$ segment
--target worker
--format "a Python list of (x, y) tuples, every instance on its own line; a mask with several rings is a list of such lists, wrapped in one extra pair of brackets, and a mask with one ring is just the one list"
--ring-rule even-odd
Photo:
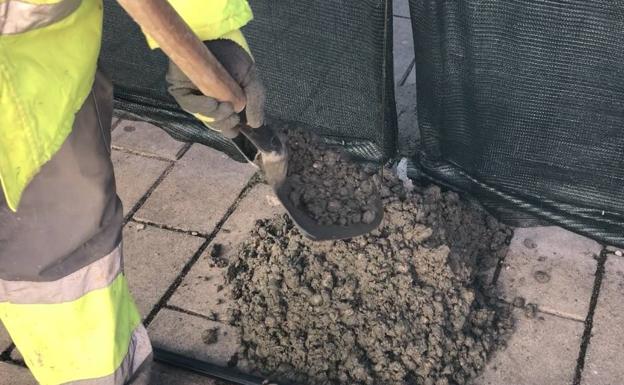
[[(152, 350), (146, 331), (128, 288), (123, 272), (121, 239), (123, 216), (121, 203), (117, 195), (110, 153), (110, 132), (112, 116), (112, 85), (96, 68), (102, 31), (103, 0), (0, 0), (0, 177), (3, 192), (0, 196), (0, 318), (37, 381), (45, 385), (68, 384), (118, 385), (148, 383)], [(256, 127), (262, 124), (264, 95), (249, 48), (239, 29), (253, 18), (246, 0), (170, 0), (171, 4), (240, 84), (247, 97), (246, 115), (249, 126)], [(175, 65), (171, 63), (167, 76), (171, 93), (183, 109), (205, 122), (208, 127), (231, 137), (236, 135), (239, 118), (229, 103), (223, 103), (202, 94)], [(148, 37), (146, 44), (157, 49), (157, 44)]]

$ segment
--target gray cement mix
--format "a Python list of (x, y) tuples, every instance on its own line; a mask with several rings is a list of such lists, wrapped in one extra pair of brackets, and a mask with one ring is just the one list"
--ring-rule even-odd
[(291, 189), (288, 195), (292, 203), (306, 212), (321, 225), (347, 225), (363, 223), (368, 224), (373, 222), (377, 215), (376, 199), (377, 195), (376, 185), (379, 183), (375, 170), (350, 161), (348, 155), (340, 150), (323, 143), (313, 134), (307, 131), (289, 129), (286, 134), (289, 152), (288, 179)]
[(491, 288), (481, 282), (480, 273), (493, 266), (506, 251), (512, 231), (479, 208), (451, 192), (443, 192), (437, 187), (418, 187), (409, 193), (394, 175), (385, 171), (380, 190), (385, 208), (385, 219), (379, 229), (365, 236), (342, 241), (312, 242), (301, 235), (287, 216), (259, 221), (227, 268), (227, 283), (230, 287), (235, 305), (229, 318), (240, 330), (242, 341), (240, 360), (257, 373), (283, 383), (324, 385), (329, 384), (439, 385), (466, 384), (481, 371), (492, 354), (504, 346), (512, 327), (509, 306), (495, 301)]

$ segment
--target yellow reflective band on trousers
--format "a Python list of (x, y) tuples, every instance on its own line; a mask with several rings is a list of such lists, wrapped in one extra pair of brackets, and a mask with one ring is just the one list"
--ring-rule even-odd
[[(103, 6), (101, 0), (82, 0), (78, 8), (67, 16), (49, 25), (15, 34), (0, 35), (0, 155), (0, 181), (9, 207), (16, 211), (23, 191), (42, 165), (48, 161), (59, 149), (71, 131), (75, 116), (89, 93), (94, 80), (101, 39)], [(54, 4), (62, 1), (36, 1), (27, 1), (34, 4)], [(11, 18), (7, 23), (16, 24)]]
[(92, 291), (73, 301), (55, 304), (26, 304), (0, 303), (0, 319), (5, 325), (36, 379), (43, 385), (56, 385), (109, 376), (115, 373), (126, 357), (133, 333), (137, 327), (142, 328), (140, 316), (130, 295), (124, 275), (120, 274), (109, 286)]

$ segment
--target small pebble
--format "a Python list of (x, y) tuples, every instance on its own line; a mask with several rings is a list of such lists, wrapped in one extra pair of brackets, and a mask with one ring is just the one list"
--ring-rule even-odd
[(275, 318), (269, 316), (265, 318), (265, 322), (264, 322), (267, 327), (272, 328), (276, 326), (277, 322)]
[(146, 226), (144, 225), (146, 224), (140, 223), (136, 225), (137, 230), (141, 230), (145, 229)]
[(517, 297), (513, 300), (513, 304), (515, 307), (522, 308), (525, 306), (526, 302), (526, 300), (522, 297)]
[(365, 224), (369, 224), (373, 222), (375, 218), (375, 215), (373, 211), (368, 210), (368, 211), (365, 212), (362, 217), (362, 222)]
[(192, 230), (191, 235), (196, 236), (198, 235), (198, 233), (194, 231), (193, 232)]
[(210, 345), (215, 344), (218, 340), (218, 334), (219, 328), (211, 328), (203, 331), (201, 335), (202, 340), (205, 344)]
[(616, 250), (615, 253), (616, 256), (621, 257), (623, 256), (623, 252), (620, 250)]
[(526, 305), (525, 310), (525, 316), (528, 318), (536, 318), (537, 314), (537, 305), (535, 304), (530, 303)]
[(536, 271), (534, 274), (534, 278), (537, 282), (541, 283), (545, 283), (549, 282), (551, 278), (549, 274), (543, 271)]
[(533, 249), (537, 247), (537, 244), (530, 238), (525, 238), (523, 242), (524, 246), (530, 249)]
[(319, 294), (315, 294), (310, 297), (310, 303), (314, 306), (318, 306), (322, 304), (323, 300), (322, 296)]

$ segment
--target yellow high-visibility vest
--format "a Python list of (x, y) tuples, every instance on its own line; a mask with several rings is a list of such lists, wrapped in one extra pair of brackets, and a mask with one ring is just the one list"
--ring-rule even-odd
[[(80, 108), (89, 93), (94, 79), (102, 32), (102, 0), (0, 0), (0, 180), (9, 208), (17, 210), (22, 192), (41, 167), (46, 162), (57, 152), (71, 131), (75, 114)], [(239, 29), (253, 17), (246, 0), (170, 0), (170, 2), (202, 40), (215, 39)], [(151, 48), (157, 46), (150, 41)]]

